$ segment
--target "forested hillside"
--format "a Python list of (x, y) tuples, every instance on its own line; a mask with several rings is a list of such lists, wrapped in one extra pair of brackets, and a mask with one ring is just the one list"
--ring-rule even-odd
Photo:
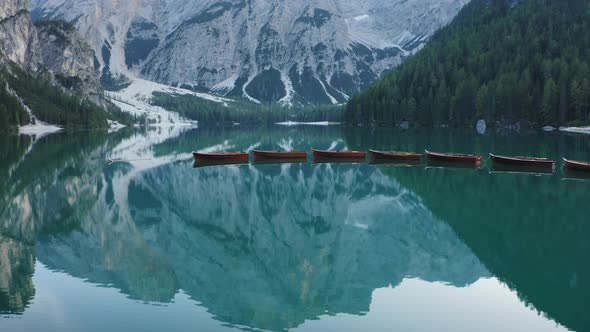
[(236, 100), (225, 105), (188, 95), (172, 95), (161, 93), (154, 93), (153, 97), (151, 100), (152, 105), (159, 106), (171, 111), (176, 112), (189, 119), (197, 121), (204, 124), (217, 124), (238, 123), (251, 125), (270, 124), (287, 121), (304, 122), (317, 122), (322, 121), (337, 122), (341, 122), (341, 114), (339, 106), (325, 105), (309, 105), (305, 107), (298, 107), (286, 110), (283, 106), (275, 104), (267, 105), (260, 105), (240, 100)]
[[(44, 77), (35, 77), (11, 65), (11, 71), (0, 69), (0, 132), (6, 131), (11, 128), (31, 123), (31, 117), (25, 109), (23, 103), (31, 109), (36, 118), (42, 121), (68, 128), (104, 128), (108, 127), (107, 119), (115, 120), (121, 123), (130, 124), (134, 122), (133, 117), (111, 105), (106, 109), (81, 96), (68, 92), (53, 84)], [(17, 98), (22, 98), (22, 102)]]
[(24, 108), (17, 98), (10, 94), (7, 88), (6, 89), (7, 85), (0, 75), (0, 132), (6, 131), (9, 127), (23, 125), (28, 124), (30, 120), (29, 116)]
[(36, 124), (37, 120), (64, 127), (93, 128), (107, 128), (109, 119), (131, 122), (132, 117), (122, 113), (106, 101), (98, 77), (99, 72), (96, 64), (94, 52), (76, 31), (73, 24), (59, 20), (43, 20), (34, 22), (29, 11), (30, 0), (0, 1), (0, 131), (15, 130), (19, 125)]
[(365, 92), (352, 98), (346, 107), (346, 120), (352, 123), (398, 123), (404, 120), (417, 122), (421, 124), (458, 124), (469, 123), (482, 117), (490, 121), (514, 121), (524, 119), (540, 124), (588, 123), (590, 107), (590, 14), (590, 1), (584, 0), (474, 0), (464, 8), (451, 25), (439, 31), (425, 48), (398, 68), (387, 74)]

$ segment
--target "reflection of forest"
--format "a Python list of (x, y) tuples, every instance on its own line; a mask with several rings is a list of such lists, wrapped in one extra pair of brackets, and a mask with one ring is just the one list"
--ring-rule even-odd
[(454, 173), (442, 170), (416, 176), (404, 174), (403, 170), (394, 170), (390, 175), (422, 198), (433, 213), (447, 222), (493, 274), (517, 291), (521, 299), (547, 314), (568, 328), (579, 331), (590, 330), (590, 318), (586, 309), (590, 304), (590, 267), (586, 262), (590, 261), (590, 226), (587, 212), (582, 208), (588, 204), (588, 183), (563, 181), (553, 178), (544, 178), (503, 174)]
[[(521, 175), (434, 169), (426, 170), (382, 167), (383, 172), (419, 197), (433, 214), (450, 225), (464, 243), (468, 245), (491, 272), (517, 292), (524, 302), (532, 305), (568, 328), (580, 331), (590, 330), (590, 317), (586, 311), (590, 304), (590, 268), (586, 262), (590, 261), (590, 225), (586, 207), (589, 197), (589, 183), (561, 180), (557, 177), (541, 177)], [(525, 154), (535, 151), (549, 156), (568, 155), (584, 157), (589, 154), (590, 145), (588, 138), (583, 136), (557, 135), (552, 139), (542, 139), (541, 135), (519, 136), (517, 145), (510, 142), (516, 138), (492, 135), (474, 137), (445, 132), (422, 139), (420, 145), (446, 145), (448, 151), (485, 151), (491, 148)], [(363, 147), (369, 144), (385, 144), (381, 134), (358, 134), (347, 141), (354, 142), (353, 147)], [(397, 142), (408, 142), (402, 135)]]
[[(30, 272), (1, 276), (19, 287), (7, 287), (10, 297), (22, 292), (31, 298), (33, 291), (26, 294), (21, 285), (30, 285), (33, 264), (32, 247), (35, 243), (35, 256), (47, 266), (96, 283), (112, 285), (133, 298), (148, 301), (169, 302), (180, 288), (202, 304), (222, 322), (279, 331), (327, 313), (361, 314), (368, 311), (373, 289), (398, 284), (406, 277), (415, 277), (430, 281), (442, 281), (461, 287), (489, 274), (479, 261), (446, 224), (434, 218), (417, 197), (383, 175), (378, 169), (368, 166), (327, 165), (257, 166), (192, 169), (190, 162), (172, 163), (138, 173), (125, 163), (117, 163), (107, 167), (102, 156), (112, 145), (112, 139), (86, 141), (71, 137), (60, 141), (36, 143), (51, 151), (71, 151), (47, 167), (40, 166), (36, 176), (17, 173), (20, 184), (1, 193), (6, 202), (20, 196), (34, 212), (29, 216), (24, 204), (12, 204), (2, 212), (5, 220), (29, 220), (30, 226), (23, 228), (21, 223), (8, 222), (2, 225), (2, 232), (27, 244), (30, 260)], [(307, 146), (330, 143), (340, 138), (322, 128), (315, 133), (279, 130), (268, 133), (272, 140)], [(223, 143), (222, 136), (207, 139), (197, 134), (179, 136), (183, 143), (175, 144), (173, 139), (154, 146), (156, 156), (181, 153), (177, 148), (182, 146), (199, 148)], [(238, 132), (240, 139), (229, 143), (241, 149), (256, 143), (266, 144), (259, 133)], [(17, 312), (17, 307), (7, 303), (4, 311)], [(27, 160), (35, 160), (37, 145)], [(18, 168), (34, 169), (26, 161)]]
[[(446, 282), (461, 288), (492, 272), (518, 293), (521, 299), (573, 330), (589, 330), (590, 324), (584, 310), (590, 297), (588, 268), (590, 227), (580, 208), (587, 200), (587, 183), (562, 181), (555, 177), (535, 177), (435, 169), (334, 165), (251, 166), (192, 169), (190, 161), (153, 163), (147, 168), (123, 162), (107, 166), (105, 155), (124, 139), (127, 147), (146, 139), (140, 134), (121, 133), (109, 136), (89, 133), (51, 136), (37, 142), (29, 153), (31, 141), (21, 137), (1, 144), (0, 185), (0, 313), (22, 313), (35, 293), (32, 281), (35, 257), (49, 267), (95, 283), (112, 285), (134, 299), (168, 303), (180, 289), (207, 308), (220, 322), (278, 331), (328, 313), (362, 314), (369, 309), (373, 289), (398, 284), (405, 276)], [(336, 130), (324, 128), (297, 130), (279, 128), (263, 132), (236, 129), (191, 131), (167, 140), (158, 140), (149, 148), (157, 159), (218, 145), (229, 146), (238, 150), (257, 145), (263, 148), (276, 148), (278, 143), (306, 149), (312, 146), (326, 147), (333, 143), (354, 148), (408, 146), (412, 140), (408, 133), (396, 134), (394, 143), (383, 134), (352, 133), (353, 139), (342, 140)], [(482, 137), (474, 140), (442, 134), (416, 140), (415, 150), (434, 141), (453, 150), (481, 151), (491, 144), (502, 150), (507, 138)], [(549, 139), (547, 146), (535, 141), (530, 148), (554, 154), (562, 148), (575, 155), (585, 145), (566, 137), (566, 145)], [(532, 140), (524, 137), (522, 145)]]

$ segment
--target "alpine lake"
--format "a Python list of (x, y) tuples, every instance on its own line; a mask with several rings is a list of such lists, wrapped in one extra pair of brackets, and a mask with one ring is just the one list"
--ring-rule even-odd
[[(590, 179), (582, 175), (563, 173), (561, 157), (590, 161), (590, 135), (535, 131), (499, 131), (489, 128), (483, 135), (468, 129), (414, 129), (322, 127), (318, 126), (282, 127), (265, 127), (124, 129), (114, 133), (92, 132), (59, 133), (43, 137), (9, 136), (0, 137), (0, 331), (526, 331), (590, 331)], [(325, 149), (432, 151), (474, 153), (485, 156), (482, 169), (429, 167), (426, 162), (413, 166), (361, 163), (307, 163), (226, 165), (194, 168), (191, 151), (237, 151), (291, 149), (310, 151), (311, 147)], [(492, 169), (489, 152), (507, 155), (533, 155), (559, 160), (554, 174), (523, 173)]]

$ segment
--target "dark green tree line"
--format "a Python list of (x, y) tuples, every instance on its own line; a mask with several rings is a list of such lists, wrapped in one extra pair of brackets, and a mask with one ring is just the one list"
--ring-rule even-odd
[[(41, 77), (34, 77), (12, 65), (9, 71), (5, 69), (0, 70), (0, 131), (5, 131), (12, 127), (28, 124), (32, 120), (22, 104), (27, 105), (38, 119), (45, 122), (69, 128), (104, 128), (108, 126), (107, 119), (117, 120), (121, 123), (130, 124), (134, 121), (133, 117), (121, 111), (113, 105), (109, 105), (106, 109), (81, 96), (69, 93), (54, 85), (48, 80)], [(15, 94), (22, 99), (22, 103), (16, 98)]]
[(198, 121), (205, 124), (224, 124), (235, 122), (243, 124), (273, 124), (278, 122), (289, 121), (309, 122), (326, 121), (338, 122), (341, 121), (341, 112), (339, 106), (323, 105), (311, 106), (289, 109), (279, 105), (274, 104), (268, 105), (258, 105), (248, 102), (239, 102), (241, 101), (230, 102), (227, 106), (220, 103), (214, 102), (188, 95), (170, 95), (162, 93), (155, 93), (150, 103), (178, 113), (189, 119)]
[(0, 77), (0, 132), (5, 132), (11, 127), (27, 124), (29, 122), (29, 118), (28, 114), (16, 97), (15, 97), (8, 91), (6, 82)]
[(16, 75), (7, 75), (7, 80), (10, 87), (22, 98), (24, 103), (30, 108), (38, 119), (45, 122), (62, 126), (69, 127), (102, 128), (107, 127), (107, 114), (105, 110), (90, 101), (82, 99), (77, 96), (69, 94), (54, 86), (50, 83), (42, 79), (36, 79), (24, 73), (19, 73)]
[(508, 121), (524, 119), (541, 124), (587, 123), (590, 119), (590, 22), (590, 2), (586, 0), (523, 0), (519, 2), (511, 0), (473, 0), (460, 13), (451, 24), (437, 33), (423, 50), (370, 87), (367, 91), (352, 98), (347, 105), (345, 117), (348, 123), (398, 123), (404, 120), (426, 124), (458, 124), (469, 123), (478, 118), (485, 118), (490, 121)]

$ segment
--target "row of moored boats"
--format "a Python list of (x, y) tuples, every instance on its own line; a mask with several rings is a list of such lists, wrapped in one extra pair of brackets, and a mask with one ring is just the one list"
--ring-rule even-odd
[[(478, 168), (482, 165), (483, 157), (478, 155), (434, 152), (426, 150), (424, 154), (409, 152), (371, 150), (367, 152), (359, 151), (340, 151), (312, 149), (312, 154), (315, 162), (364, 162), (368, 155), (373, 163), (420, 163), (426, 157), (429, 162), (437, 162)], [(203, 164), (238, 164), (249, 163), (251, 154), (255, 163), (303, 163), (307, 161), (309, 156), (308, 152), (302, 151), (269, 151), (255, 150), (250, 153), (238, 152), (193, 153), (196, 162)], [(515, 157), (490, 154), (490, 158), (494, 165), (543, 170), (554, 172), (557, 161), (546, 158), (530, 157)], [(590, 162), (570, 160), (563, 158), (565, 169), (590, 173)]]

